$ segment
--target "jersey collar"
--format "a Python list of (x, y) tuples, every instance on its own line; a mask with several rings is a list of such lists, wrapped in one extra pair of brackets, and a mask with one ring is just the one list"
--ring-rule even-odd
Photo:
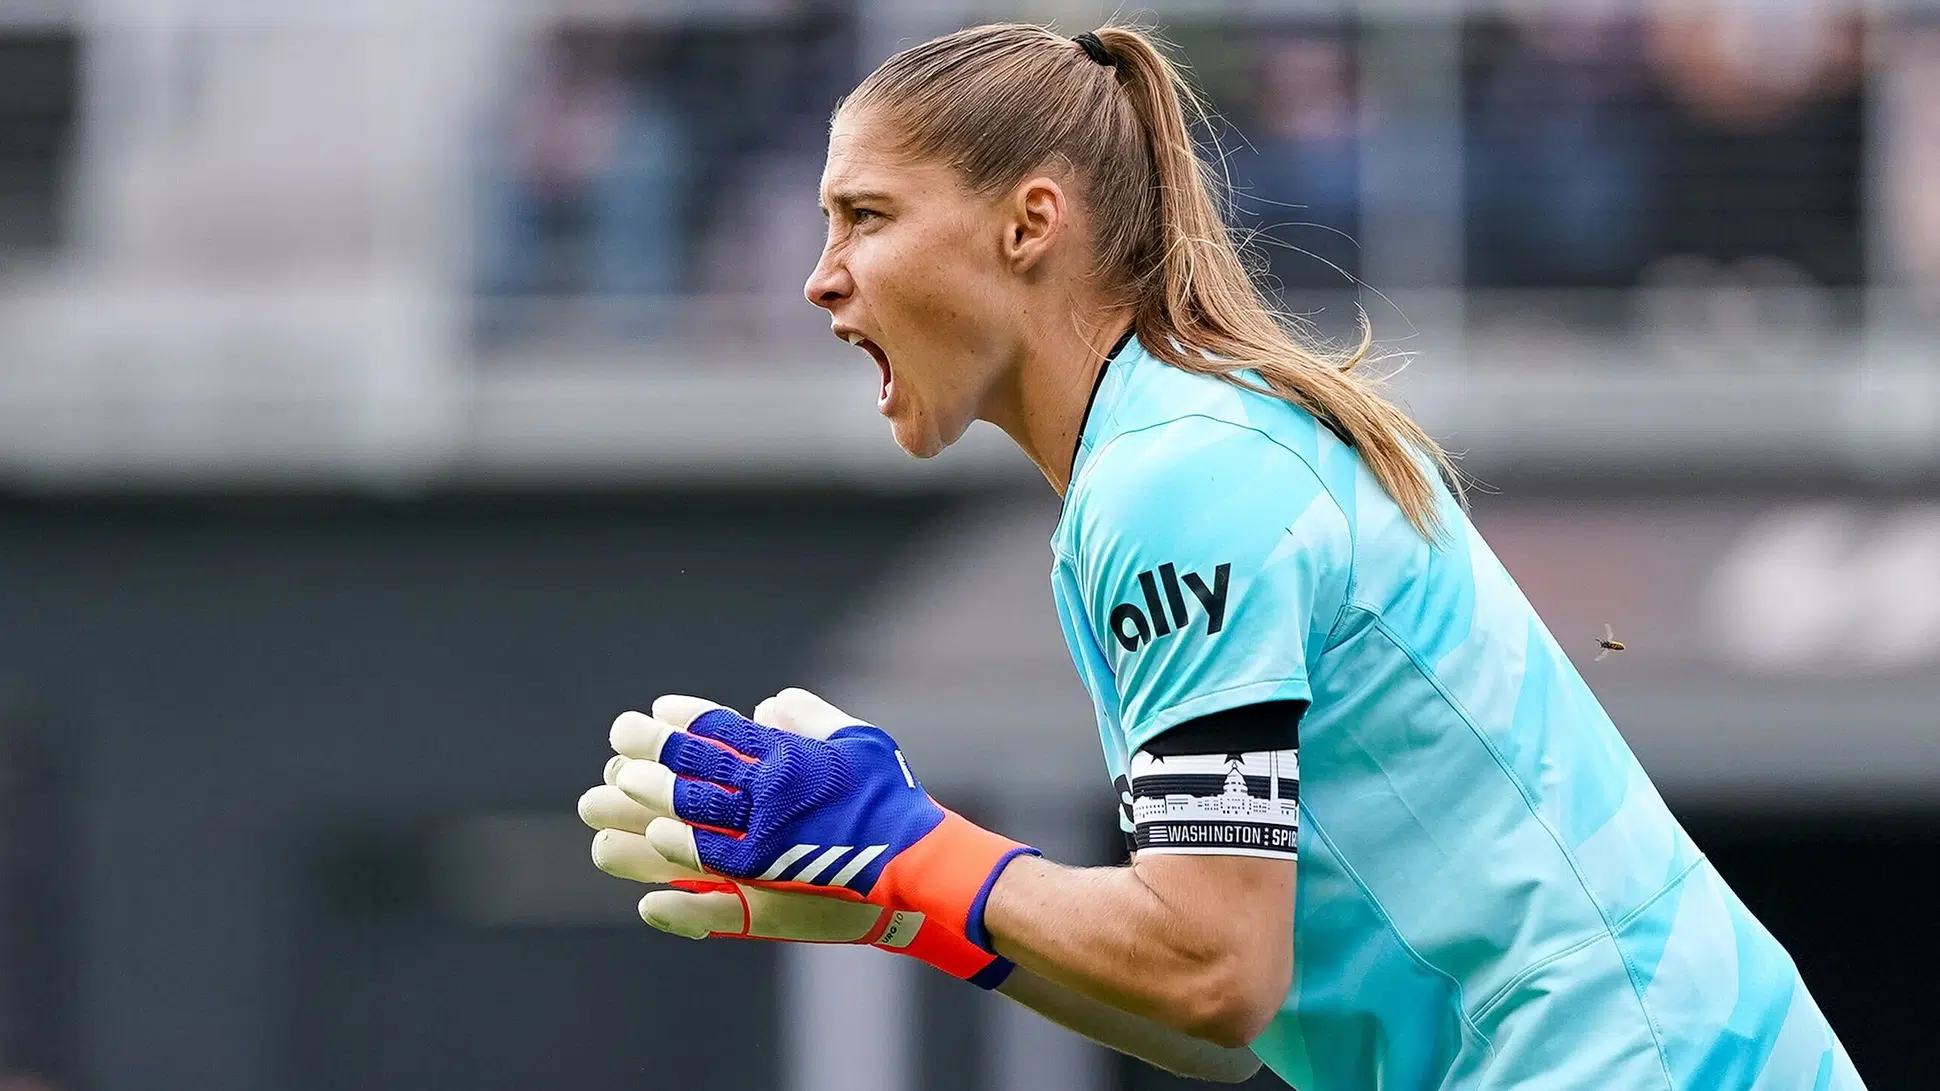
[(1100, 395), (1112, 370), (1112, 364), (1135, 338), (1136, 326), (1127, 329), (1109, 351), (1099, 368), (1081, 419), (1077, 443), (1075, 444), (1070, 472), (1066, 488), (1067, 496), (1092, 446), (1091, 426)]

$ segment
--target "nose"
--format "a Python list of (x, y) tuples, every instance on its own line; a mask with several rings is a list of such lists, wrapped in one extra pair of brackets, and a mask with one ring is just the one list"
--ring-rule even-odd
[(833, 248), (825, 248), (817, 265), (806, 282), (804, 288), (805, 297), (812, 304), (830, 310), (853, 293), (854, 284), (844, 264), (834, 258)]

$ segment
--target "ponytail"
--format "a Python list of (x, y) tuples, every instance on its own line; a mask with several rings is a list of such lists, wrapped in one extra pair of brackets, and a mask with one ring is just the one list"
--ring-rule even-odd
[(1361, 342), (1350, 352), (1336, 353), (1310, 346), (1282, 323), (1247, 270), (1215, 195), (1221, 194), (1192, 135), (1208, 119), (1204, 104), (1176, 66), (1137, 28), (1111, 24), (1075, 41), (1035, 25), (999, 24), (974, 27), (924, 43), (896, 55), (863, 82), (841, 108), (886, 109), (913, 152), (950, 163), (974, 191), (1001, 192), (1056, 155), (1070, 162), (1083, 184), (1087, 207), (1106, 211), (1093, 219), (1096, 263), (1102, 282), (1122, 287), (1144, 350), (1171, 367), (1219, 379), (1296, 404), (1345, 437), (1417, 530), (1431, 540), (1446, 533), (1435, 477), (1439, 474), (1459, 501), (1464, 494), (1461, 476), (1444, 450), (1410, 418), (1380, 395), (1378, 378), (1367, 373), (1373, 336), (1363, 314)]
[(1438, 472), (1458, 499), (1466, 497), (1461, 477), (1447, 454), (1417, 423), (1379, 394), (1376, 379), (1363, 369), (1370, 361), (1372, 331), (1363, 314), (1361, 342), (1349, 353), (1329, 354), (1302, 343), (1275, 317), (1245, 266), (1213, 194), (1218, 192), (1192, 136), (1192, 127), (1207, 122), (1206, 107), (1180, 71), (1143, 33), (1130, 27), (1108, 26), (1096, 32), (1115, 62), (1121, 84), (1148, 137), (1158, 196), (1158, 261), (1138, 295), (1134, 326), (1146, 351), (1169, 365), (1257, 390), (1239, 374), (1251, 370), (1264, 381), (1266, 392), (1296, 404), (1343, 434), (1417, 530), (1431, 538), (1445, 532), (1433, 476)]

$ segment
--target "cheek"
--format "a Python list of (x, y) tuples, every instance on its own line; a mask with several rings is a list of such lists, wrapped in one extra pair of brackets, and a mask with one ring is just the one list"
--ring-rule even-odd
[(906, 337), (932, 351), (981, 354), (1002, 311), (993, 304), (996, 295), (990, 274), (964, 244), (954, 239), (898, 248), (893, 257), (886, 255), (875, 288), (884, 305), (880, 315), (886, 332)]
[(937, 293), (933, 279), (925, 268), (924, 247), (885, 237), (861, 248), (852, 264), (858, 284), (878, 319), (890, 323), (904, 323), (928, 305), (929, 297)]

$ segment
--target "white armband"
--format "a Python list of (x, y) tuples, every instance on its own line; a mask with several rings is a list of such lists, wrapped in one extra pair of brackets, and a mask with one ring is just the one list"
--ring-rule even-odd
[(1290, 750), (1158, 757), (1141, 750), (1132, 756), (1129, 779), (1132, 802), (1133, 839), (1137, 852), (1149, 854), (1235, 855), (1297, 860), (1298, 823), (1298, 751)]

